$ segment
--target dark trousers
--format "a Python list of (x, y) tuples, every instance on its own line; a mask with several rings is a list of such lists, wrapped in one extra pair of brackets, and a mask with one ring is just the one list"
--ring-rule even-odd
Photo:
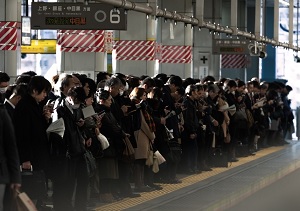
[(133, 193), (130, 185), (130, 176), (132, 175), (133, 169), (133, 164), (131, 163), (127, 163), (120, 160), (119, 160), (118, 164), (119, 176), (119, 191), (121, 195), (125, 195)]
[(53, 199), (54, 209), (57, 211), (70, 211), (74, 210), (72, 204), (72, 198), (75, 189), (75, 195), (74, 206), (75, 210), (82, 211), (86, 210), (87, 197), (88, 181), (88, 176), (86, 163), (83, 156), (75, 158), (62, 160), (57, 166), (56, 173), (53, 180)]
[(186, 143), (187, 155), (187, 163), (188, 169), (193, 170), (197, 170), (198, 164), (198, 148), (197, 139), (187, 139)]

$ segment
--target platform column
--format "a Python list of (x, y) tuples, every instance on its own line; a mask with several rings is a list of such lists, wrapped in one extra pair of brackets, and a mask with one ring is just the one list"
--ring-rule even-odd
[[(150, 15), (147, 19), (147, 41), (152, 41), (156, 42), (157, 30), (157, 20), (155, 16)], [(150, 60), (148, 61), (147, 62), (147, 67), (146, 65), (147, 71), (147, 75), (151, 76), (150, 77), (154, 76), (159, 73), (158, 66), (158, 61), (156, 60)]]
[[(11, 82), (13, 82), (18, 74), (18, 70), (20, 70), (21, 58), (20, 50), (14, 51), (10, 50), (4, 51), (0, 50), (0, 71), (6, 72), (11, 78)], [(21, 22), (21, 0), (0, 0), (0, 21), (14, 21)]]
[[(185, 46), (193, 46), (193, 29), (191, 24), (187, 24), (184, 29), (185, 36), (184, 37), (185, 41), (184, 39)], [(193, 60), (191, 63), (185, 63), (184, 68), (184, 78), (193, 77), (192, 68), (192, 64)]]

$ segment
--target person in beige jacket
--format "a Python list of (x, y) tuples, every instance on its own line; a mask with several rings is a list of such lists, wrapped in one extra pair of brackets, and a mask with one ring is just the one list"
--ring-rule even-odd
[(144, 170), (147, 158), (149, 157), (149, 153), (153, 153), (152, 145), (154, 141), (155, 137), (154, 130), (155, 132), (155, 126), (154, 122), (152, 118), (147, 111), (143, 103), (146, 99), (146, 95), (145, 88), (137, 87), (133, 89), (130, 95), (130, 98), (137, 108), (134, 114), (136, 123), (140, 125), (140, 128), (134, 132), (134, 134), (137, 145), (135, 149), (134, 177), (135, 187), (135, 192), (148, 192), (154, 190), (154, 189), (144, 184)]

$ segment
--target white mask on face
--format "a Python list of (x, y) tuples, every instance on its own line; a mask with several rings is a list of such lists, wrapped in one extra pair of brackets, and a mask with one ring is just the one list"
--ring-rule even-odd
[(73, 109), (78, 109), (80, 106), (80, 104), (73, 104), (75, 105), (71, 105), (69, 106)]
[(2, 87), (4, 88), (0, 88), (0, 94), (4, 94), (6, 91), (6, 87)]
[(69, 105), (72, 109), (78, 109), (80, 106), (80, 104), (74, 104), (74, 102), (72, 98), (71, 97), (67, 97), (66, 99)]
[(119, 94), (121, 97), (124, 93), (124, 90), (119, 90)]

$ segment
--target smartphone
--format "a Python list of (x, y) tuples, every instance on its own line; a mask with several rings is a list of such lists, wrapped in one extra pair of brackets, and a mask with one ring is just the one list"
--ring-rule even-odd
[(105, 115), (105, 111), (103, 111), (98, 114), (99, 118), (101, 118)]

